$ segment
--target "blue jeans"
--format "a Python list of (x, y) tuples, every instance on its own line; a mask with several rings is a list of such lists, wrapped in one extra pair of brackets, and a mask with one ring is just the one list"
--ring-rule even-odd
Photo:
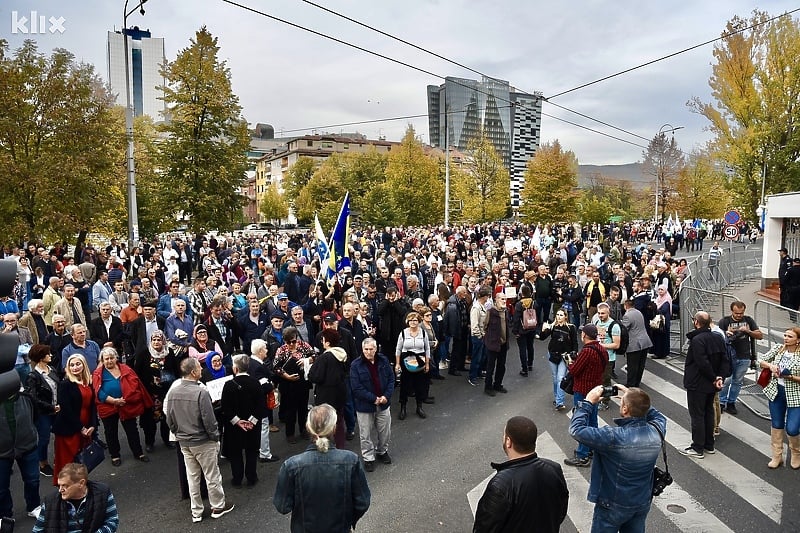
[[(598, 406), (595, 404), (589, 417), (588, 423), (588, 427), (598, 428)], [(591, 450), (586, 444), (579, 443), (576, 453), (577, 457), (582, 459), (586, 458)], [(574, 391), (573, 402), (576, 406), (579, 402), (584, 400), (587, 397), (582, 393)]]
[(734, 403), (737, 399), (743, 384), (744, 377), (750, 365), (750, 359), (737, 359), (732, 375), (726, 379), (720, 392), (720, 404)]
[[(37, 450), (33, 449), (21, 457), (16, 459), (20, 472), (24, 486), (24, 496), (26, 503), (26, 512), (32, 511), (41, 504), (39, 493), (39, 480), (40, 476), (37, 455)], [(5, 459), (0, 459), (0, 517), (13, 517), (13, 503), (10, 488), (11, 475), (14, 459)]]
[(797, 436), (800, 432), (800, 407), (787, 407), (786, 395), (784, 386), (778, 384), (778, 393), (774, 401), (769, 401), (769, 408), (771, 420), (771, 426), (776, 429), (785, 429), (788, 436)]
[(637, 511), (625, 510), (621, 510), (613, 508), (606, 508), (599, 505), (595, 505), (591, 533), (642, 533), (645, 531), (646, 519), (650, 508), (649, 506)]
[(557, 406), (564, 405), (565, 399), (565, 393), (559, 386), (562, 378), (563, 378), (567, 371), (566, 364), (562, 358), (560, 364), (555, 364), (549, 361), (548, 362), (550, 366), (553, 382), (553, 389), (554, 399)]
[(471, 360), (469, 372), (469, 379), (473, 381), (477, 379), (484, 364), (486, 356), (485, 346), (482, 338), (471, 336), (472, 349), (471, 354)]
[(40, 414), (36, 422), (36, 427), (38, 435), (38, 445), (37, 449), (38, 453), (38, 460), (42, 463), (48, 462), (48, 449), (53, 419), (54, 419), (54, 415), (44, 414)]

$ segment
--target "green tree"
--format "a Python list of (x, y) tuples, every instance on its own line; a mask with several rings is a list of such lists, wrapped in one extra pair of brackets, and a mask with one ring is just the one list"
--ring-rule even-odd
[(454, 198), (463, 201), (462, 218), (479, 223), (492, 221), (504, 218), (508, 210), (510, 199), (509, 193), (510, 187), (510, 177), (501, 157), (485, 133), (481, 131), (480, 136), (472, 140), (467, 147), (468, 157), (464, 171), (452, 173)]
[(380, 214), (386, 202), (382, 196), (375, 197), (374, 189), (385, 190), (380, 187), (385, 178), (386, 156), (373, 149), (364, 152), (334, 153), (322, 163), (300, 193), (296, 203), (298, 220), (311, 221), (316, 213), (324, 226), (334, 224), (346, 192), (351, 192), (351, 213), (358, 215), (361, 222), (375, 224), (376, 219), (382, 219)]
[(276, 183), (272, 183), (263, 194), (260, 199), (259, 206), (260, 213), (268, 220), (280, 220), (288, 217), (289, 211), (289, 206), (287, 201), (283, 194), (279, 191)]
[(422, 145), (416, 138), (414, 129), (410, 124), (399, 147), (394, 147), (389, 155), (386, 170), (386, 184), (391, 196), (393, 208), (399, 217), (396, 223), (404, 225), (421, 225), (442, 222), (444, 213), (444, 184), (440, 174), (439, 165), (437, 160), (425, 154)]
[(104, 221), (125, 218), (123, 185), (114, 169), (115, 162), (113, 145), (118, 120), (112, 110), (112, 97), (91, 65), (76, 62), (69, 50), (56, 49), (49, 57), (39, 52), (35, 41), (27, 40), (13, 54), (9, 54), (7, 42), (0, 40), (0, 178), (0, 208), (5, 216), (4, 237), (7, 242), (44, 239), (65, 239), (94, 230), (105, 230)]
[(727, 181), (724, 173), (714, 168), (707, 153), (694, 152), (688, 164), (681, 171), (676, 182), (676, 207), (682, 217), (691, 218), (716, 219), (722, 217), (726, 209), (731, 206), (731, 197)]
[(585, 190), (581, 195), (580, 201), (578, 203), (578, 215), (581, 222), (590, 224), (595, 223), (600, 224), (607, 223), (612, 215), (615, 214), (612, 206), (607, 198), (603, 196), (596, 196), (589, 190)]
[(164, 94), (170, 120), (159, 128), (168, 136), (160, 143), (160, 161), (163, 173), (165, 199), (175, 212), (181, 211), (192, 231), (213, 228), (223, 230), (230, 229), (242, 220), (242, 198), (239, 192), (249, 166), (246, 154), (249, 148), (249, 136), (246, 122), (241, 115), (240, 99), (231, 90), (230, 71), (225, 62), (218, 59), (218, 40), (203, 26), (196, 34), (190, 45), (178, 53), (176, 60), (167, 64), (162, 70), (166, 83)]
[(692, 109), (706, 117), (715, 136), (712, 155), (732, 168), (735, 174), (731, 182), (735, 203), (752, 217), (760, 201), (763, 176), (766, 194), (800, 189), (800, 139), (796, 132), (800, 115), (800, 75), (800, 22), (787, 15), (765, 24), (771, 17), (765, 12), (754, 11), (749, 19), (735, 17), (727, 23), (722, 39), (714, 46), (714, 61), (709, 84), (712, 90), (713, 103), (706, 103), (695, 97), (688, 103)]
[(685, 164), (683, 154), (679, 148), (673, 136), (667, 137), (666, 133), (660, 132), (648, 144), (647, 149), (643, 153), (642, 172), (653, 177), (657, 185), (658, 205), (658, 216), (661, 222), (664, 218), (664, 213), (671, 212), (674, 206), (675, 183)]
[(560, 142), (556, 140), (552, 143), (541, 144), (535, 156), (529, 161), (525, 174), (525, 184), (521, 194), (520, 214), (524, 215), (528, 223), (542, 222), (547, 223), (573, 220), (576, 206), (578, 161), (572, 151), (563, 151)]
[(300, 156), (294, 164), (289, 168), (283, 183), (285, 194), (290, 206), (295, 207), (295, 203), (301, 191), (311, 178), (318, 167), (317, 162), (312, 158), (305, 156)]

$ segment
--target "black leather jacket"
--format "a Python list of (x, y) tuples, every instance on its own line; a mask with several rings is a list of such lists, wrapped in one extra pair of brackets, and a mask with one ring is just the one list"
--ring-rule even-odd
[(535, 454), (501, 463), (492, 463), (492, 467), (497, 470), (497, 474), (489, 481), (485, 492), (478, 504), (473, 533), (529, 533), (550, 532), (557, 533), (567, 513), (569, 494), (564, 476), (560, 465), (551, 460), (540, 458)]

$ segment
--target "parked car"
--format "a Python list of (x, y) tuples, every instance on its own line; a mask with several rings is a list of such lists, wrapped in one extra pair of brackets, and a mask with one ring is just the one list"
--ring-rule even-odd
[(260, 228), (259, 224), (254, 223), (252, 224), (246, 225), (244, 229), (248, 231), (252, 231), (259, 230)]

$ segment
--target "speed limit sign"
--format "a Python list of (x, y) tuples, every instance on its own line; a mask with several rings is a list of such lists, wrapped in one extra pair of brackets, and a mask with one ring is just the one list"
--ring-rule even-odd
[(725, 238), (730, 240), (734, 240), (738, 239), (740, 231), (738, 227), (734, 225), (727, 225), (724, 229), (723, 233)]

